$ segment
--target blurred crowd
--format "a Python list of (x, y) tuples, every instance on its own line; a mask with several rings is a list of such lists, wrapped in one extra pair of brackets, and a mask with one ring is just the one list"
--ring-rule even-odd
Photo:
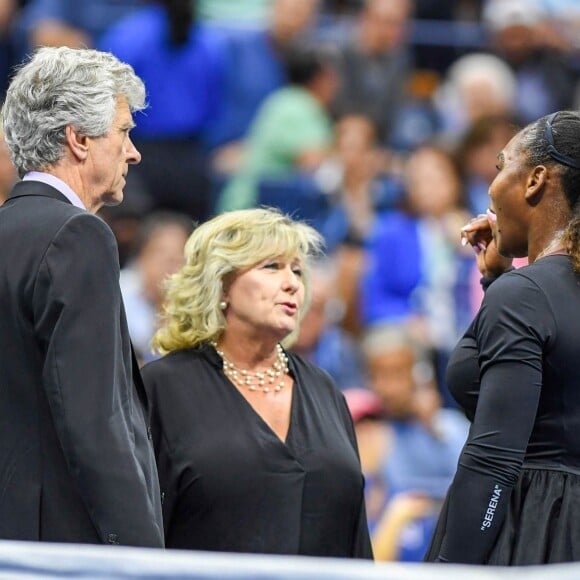
[[(136, 115), (132, 137), (144, 160), (130, 171), (123, 205), (101, 212), (117, 237), (122, 268), (121, 282), (131, 335), (144, 363), (156, 356), (148, 346), (162, 312), (163, 281), (181, 266), (184, 245), (195, 224), (221, 211), (263, 205), (276, 206), (310, 222), (324, 234), (327, 244), (326, 257), (314, 266), (314, 296), (294, 349), (328, 371), (346, 395), (355, 423), (367, 485), (368, 515), (378, 560), (419, 560), (467, 433), (466, 422), (447, 393), (445, 375), (446, 358), (480, 304), (481, 292), (471, 249), (460, 246), (459, 227), (472, 216), (486, 211), (498, 152), (520, 126), (558, 109), (577, 109), (580, 102), (580, 2), (573, 0), (124, 0), (0, 0), (0, 101), (13, 68), (37, 45), (88, 46), (110, 51), (132, 65), (147, 87), (149, 108)], [(16, 178), (4, 145), (0, 142), (0, 202)]]

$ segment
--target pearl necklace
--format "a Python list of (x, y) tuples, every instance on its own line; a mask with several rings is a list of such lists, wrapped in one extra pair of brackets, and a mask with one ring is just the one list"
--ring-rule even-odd
[(216, 342), (212, 340), (211, 344), (223, 361), (223, 371), (233, 382), (247, 388), (251, 391), (262, 391), (265, 393), (272, 391), (278, 392), (285, 386), (284, 379), (285, 375), (289, 373), (288, 362), (288, 358), (279, 343), (276, 347), (277, 351), (277, 358), (270, 369), (259, 372), (253, 372), (243, 369), (239, 369), (230, 361), (226, 357), (223, 351), (219, 349)]

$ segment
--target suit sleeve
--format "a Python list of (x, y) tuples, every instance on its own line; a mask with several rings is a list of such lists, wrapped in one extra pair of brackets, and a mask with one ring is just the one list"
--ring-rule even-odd
[(163, 545), (158, 486), (153, 455), (143, 414), (132, 380), (130, 344), (120, 296), (118, 256), (113, 234), (102, 220), (84, 212), (70, 218), (52, 240), (39, 269), (34, 294), (34, 319), (37, 336), (46, 355), (43, 373), (43, 385), (66, 461), (87, 510), (103, 543), (156, 547)]
[(534, 283), (522, 275), (514, 273), (497, 280), (487, 291), (475, 329), (478, 346), (481, 384), (476, 413), (468, 440), (461, 455), (456, 475), (450, 489), (447, 526), (438, 560), (459, 563), (484, 564), (505, 520), (512, 489), (518, 479), (537, 412), (542, 384), (542, 361), (544, 349), (548, 347), (555, 333), (554, 319), (544, 295)]

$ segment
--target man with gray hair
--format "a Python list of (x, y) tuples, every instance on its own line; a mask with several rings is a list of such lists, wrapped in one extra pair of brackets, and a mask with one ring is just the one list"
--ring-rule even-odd
[(18, 71), (10, 84), (2, 111), (6, 142), (20, 178), (0, 210), (0, 483), (0, 539), (116, 544), (163, 547), (163, 537), (159, 490), (147, 423), (147, 401), (132, 351), (118, 282), (119, 268), (115, 238), (106, 224), (94, 215), (102, 205), (121, 203), (128, 166), (141, 160), (128, 134), (133, 126), (132, 112), (144, 108), (145, 88), (130, 66), (105, 53), (91, 49), (41, 48)]

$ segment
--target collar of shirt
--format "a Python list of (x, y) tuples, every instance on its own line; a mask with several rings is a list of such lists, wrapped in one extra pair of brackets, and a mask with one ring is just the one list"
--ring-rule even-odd
[(51, 186), (56, 189), (61, 193), (75, 206), (86, 210), (85, 206), (77, 194), (63, 181), (53, 175), (43, 172), (32, 171), (25, 174), (21, 181), (36, 181), (44, 183)]

